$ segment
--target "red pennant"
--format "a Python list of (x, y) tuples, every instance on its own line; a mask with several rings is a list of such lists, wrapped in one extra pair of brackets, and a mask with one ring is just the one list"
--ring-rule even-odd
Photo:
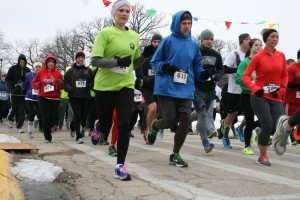
[(108, 7), (112, 2), (105, 0), (103, 0), (103, 4), (106, 6), (104, 7)]
[(131, 6), (131, 10), (134, 11), (135, 7), (133, 6)]
[(229, 29), (232, 23), (232, 22), (225, 21), (225, 24), (227, 28), (227, 31)]

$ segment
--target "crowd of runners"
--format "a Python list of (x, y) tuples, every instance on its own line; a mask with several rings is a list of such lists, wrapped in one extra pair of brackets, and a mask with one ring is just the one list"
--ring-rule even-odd
[[(124, 180), (130, 180), (131, 176), (125, 164), (126, 157), (135, 124), (139, 126), (146, 145), (154, 145), (158, 135), (163, 138), (163, 129), (170, 129), (174, 133), (174, 143), (169, 159), (169, 163), (178, 167), (187, 167), (188, 163), (180, 156), (180, 151), (188, 134), (193, 134), (191, 123), (197, 121), (195, 134), (199, 135), (205, 152), (209, 153), (215, 148), (210, 139), (217, 136), (222, 142), (225, 149), (232, 149), (230, 139), (237, 138), (245, 145), (243, 153), (247, 155), (254, 155), (252, 144), (256, 141), (252, 133), (255, 133), (259, 152), (257, 164), (271, 166), (267, 153), (268, 147), (272, 144), (276, 153), (282, 156), (289, 140), (296, 145), (300, 140), (300, 131), (298, 127), (300, 118), (300, 51), (297, 52), (297, 61), (288, 64), (284, 54), (275, 48), (279, 41), (279, 33), (274, 29), (265, 29), (262, 33), (262, 39), (252, 37), (247, 33), (240, 34), (237, 38), (239, 46), (224, 59), (213, 49), (214, 33), (207, 29), (200, 33), (200, 46), (192, 39), (191, 28), (193, 24), (192, 15), (189, 11), (180, 11), (173, 15), (170, 35), (164, 38), (159, 34), (153, 34), (150, 44), (141, 51), (139, 35), (126, 27), (130, 14), (130, 3), (125, 0), (118, 0), (113, 4), (111, 13), (114, 20), (114, 24), (99, 31), (95, 39), (91, 55), (91, 63), (86, 65), (84, 52), (80, 51), (76, 53), (74, 63), (70, 66), (62, 66), (52, 54), (45, 57), (43, 62), (35, 61), (31, 70), (27, 65), (26, 55), (20, 54), (17, 64), (9, 68), (8, 72), (1, 75), (0, 90), (0, 120), (7, 119), (7, 126), (12, 129), (15, 121), (17, 133), (24, 133), (24, 122), (27, 117), (27, 133), (30, 138), (34, 137), (34, 127), (45, 135), (45, 143), (52, 143), (52, 132), (63, 130), (63, 124), (78, 145), (89, 141), (82, 138), (88, 135), (93, 144), (109, 145), (109, 155), (117, 158), (115, 169), (115, 177)], [(214, 123), (216, 112), (220, 113), (221, 119), (220, 128), (216, 129)], [(229, 81), (220, 89), (218, 83), (226, 73)], [(238, 116), (244, 116), (242, 122), (234, 129)], [(220, 101), (220, 108), (216, 107), (216, 101)], [(230, 138), (230, 129), (234, 134)], [(111, 140), (108, 139), (111, 132)]]

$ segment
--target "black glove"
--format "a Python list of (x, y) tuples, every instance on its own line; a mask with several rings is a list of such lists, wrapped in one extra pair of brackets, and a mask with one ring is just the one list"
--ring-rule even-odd
[(26, 79), (26, 76), (21, 76), (21, 80), (23, 83)]
[(42, 85), (41, 82), (37, 82), (36, 85), (37, 88), (41, 88)]
[(131, 64), (131, 56), (127, 56), (123, 58), (117, 58), (117, 64), (118, 66), (127, 67)]
[(57, 79), (56, 82), (59, 86), (60, 85), (64, 83), (63, 82), (61, 79)]
[(274, 98), (278, 98), (278, 94), (277, 91), (279, 90), (271, 92), (271, 94), (273, 97)]
[(135, 89), (140, 90), (141, 90), (141, 88), (143, 84), (143, 80), (141, 79), (136, 79), (135, 84)]
[(210, 76), (211, 75), (209, 71), (207, 70), (205, 70), (201, 72), (200, 75), (200, 79), (205, 80), (207, 80)]
[(144, 57), (148, 57), (154, 54), (155, 52), (155, 48), (151, 45), (147, 46), (144, 48), (144, 50), (142, 54)]
[(213, 75), (212, 78), (214, 81), (219, 81), (221, 79), (222, 75), (218, 73), (217, 73)]
[(164, 64), (162, 67), (162, 72), (165, 73), (166, 73), (170, 75), (174, 75), (175, 72), (180, 70), (179, 69), (179, 68), (175, 66), (171, 66), (167, 64)]
[(264, 93), (264, 90), (263, 89), (259, 89), (259, 90), (255, 92), (255, 95), (258, 97), (262, 97)]

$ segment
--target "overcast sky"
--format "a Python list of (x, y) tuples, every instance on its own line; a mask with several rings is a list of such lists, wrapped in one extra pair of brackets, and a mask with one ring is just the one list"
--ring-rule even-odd
[[(130, 3), (140, 2), (145, 5), (147, 9), (154, 9), (161, 14), (167, 13), (165, 17), (167, 21), (171, 21), (171, 14), (184, 9), (190, 11), (194, 17), (202, 18), (207, 20), (199, 20), (193, 22), (192, 35), (200, 34), (203, 29), (211, 29), (214, 33), (216, 38), (227, 40), (231, 40), (237, 42), (238, 35), (247, 31), (253, 37), (261, 38), (260, 32), (263, 28), (268, 27), (268, 24), (279, 23), (279, 26), (273, 27), (279, 31), (280, 39), (279, 44), (277, 48), (285, 53), (287, 58), (291, 58), (296, 59), (296, 54), (300, 47), (300, 36), (299, 15), (300, 1), (296, 0), (290, 0), (286, 1), (278, 0), (252, 0), (248, 1), (228, 0), (160, 0), (129, 0)], [(110, 15), (111, 5), (106, 8), (101, 0), (1, 0), (0, 9), (0, 30), (8, 41), (21, 40), (28, 40), (31, 38), (36, 38), (43, 41), (52, 37), (58, 30), (62, 31), (67, 30), (84, 21), (91, 21), (97, 17), (105, 17)], [(256, 23), (266, 21), (265, 25), (233, 23), (228, 31), (224, 21)], [(170, 33), (168, 29), (160, 31), (164, 37)]]

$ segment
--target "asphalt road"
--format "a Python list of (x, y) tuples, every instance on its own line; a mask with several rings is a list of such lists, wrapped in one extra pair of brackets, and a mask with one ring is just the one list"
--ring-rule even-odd
[(219, 139), (215, 138), (211, 140), (215, 145), (213, 151), (207, 154), (204, 152), (199, 135), (188, 135), (181, 152), (181, 157), (189, 163), (189, 167), (181, 168), (169, 165), (169, 155), (172, 151), (174, 134), (166, 130), (163, 138), (157, 138), (155, 145), (145, 145), (142, 135), (137, 130), (133, 132), (135, 137), (131, 139), (126, 163), (128, 167), (128, 171), (132, 173), (132, 181), (123, 181), (113, 178), (114, 168), (117, 159), (108, 155), (108, 146), (91, 144), (89, 135), (84, 138), (84, 144), (76, 144), (75, 139), (70, 137), (69, 133), (65, 130), (53, 134), (53, 140), (51, 144), (45, 144), (43, 134), (34, 131), (34, 138), (28, 138), (26, 133), (22, 134), (17, 133), (15, 128), (9, 130), (4, 123), (0, 128), (0, 133), (16, 136), (25, 143), (30, 143), (40, 148), (36, 157), (53, 163), (63, 168), (65, 172), (56, 180), (67, 189), (74, 199), (87, 200), (112, 199), (133, 200), (131, 199), (145, 200), (202, 199), (224, 199), (253, 200), (270, 199), (274, 200), (291, 199), (300, 199), (300, 146), (288, 146), (287, 152), (282, 156), (277, 156), (271, 148), (269, 148), (269, 159), (272, 164), (272, 167), (261, 166), (256, 163), (258, 156), (258, 149), (254, 143), (255, 155), (249, 156), (242, 153), (244, 145), (238, 140), (231, 140), (233, 149), (224, 149)]

